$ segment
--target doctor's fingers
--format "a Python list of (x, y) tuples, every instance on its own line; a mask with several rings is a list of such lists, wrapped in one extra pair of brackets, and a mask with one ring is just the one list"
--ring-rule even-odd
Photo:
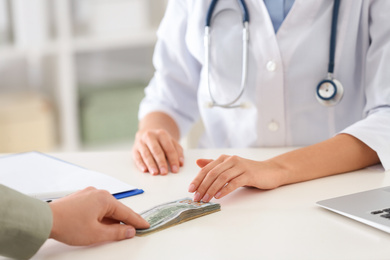
[(168, 165), (164, 152), (159, 143), (150, 143), (144, 147), (144, 149), (141, 153), (148, 167), (149, 171), (152, 175), (156, 175), (160, 173), (162, 175), (166, 175), (168, 172)]
[(235, 190), (239, 188), (247, 185), (247, 176), (244, 175), (246, 174), (241, 174), (224, 185), (214, 196), (217, 199), (219, 199), (227, 195)]
[(217, 200), (218, 199), (224, 196), (238, 188), (245, 185), (245, 181), (244, 183), (245, 178), (244, 173), (238, 168), (234, 167), (230, 169), (219, 175), (217, 179), (216, 179), (205, 193), (205, 194), (201, 200), (204, 202), (209, 202), (214, 196)]
[(221, 155), (218, 159), (214, 160), (204, 159), (198, 159), (196, 163), (197, 163), (198, 166), (202, 168), (190, 184), (188, 190), (188, 192), (193, 192), (197, 191), (204, 179), (207, 175), (212, 170), (220, 164), (224, 162), (224, 160), (229, 156), (225, 155)]
[[(230, 156), (222, 155), (216, 160), (209, 163), (204, 167), (201, 170), (192, 182), (189, 188), (189, 192), (197, 191), (194, 196), (195, 201), (203, 200), (207, 200), (211, 199), (214, 195), (216, 191), (217, 191), (221, 188), (228, 182), (231, 177), (231, 175), (223, 174), (233, 168), (237, 162), (237, 156)], [(212, 194), (206, 193), (209, 189), (214, 183), (218, 179), (218, 183), (223, 182), (218, 189), (213, 188), (217, 190)], [(230, 174), (234, 172), (230, 171)]]
[[(138, 150), (147, 169), (152, 175), (156, 175), (160, 172), (156, 161), (154, 155), (151, 151), (147, 144), (141, 143), (142, 144), (138, 144)], [(165, 159), (165, 157), (163, 154), (163, 158)], [(157, 145), (159, 146), (158, 142)], [(156, 149), (158, 148), (153, 148)], [(160, 149), (162, 152), (161, 148)]]
[(143, 172), (147, 172), (148, 170), (148, 169), (139, 151), (136, 147), (134, 147), (132, 152), (133, 156), (133, 159), (137, 167)]
[(145, 135), (146, 138), (144, 139), (145, 143), (153, 157), (156, 163), (159, 170), (160, 174), (165, 175), (168, 173), (168, 162), (171, 167), (172, 172), (177, 173), (181, 164), (180, 161), (183, 161), (183, 152), (181, 147), (179, 146), (174, 138), (172, 138), (170, 134), (164, 130), (155, 130), (157, 131), (150, 132)]
[[(148, 130), (146, 131), (141, 131), (137, 132), (136, 137), (135, 146), (134, 144), (134, 149), (139, 151), (140, 157), (139, 157), (136, 152), (134, 156), (138, 159), (137, 164), (145, 172), (149, 171), (152, 175), (156, 175), (160, 173), (164, 175), (168, 173), (168, 164), (164, 153), (162, 148), (160, 147), (159, 136), (161, 132), (165, 132), (162, 130)], [(142, 168), (144, 164), (146, 170)]]
[(183, 149), (182, 148), (178, 142), (172, 138), (165, 137), (163, 134), (159, 139), (160, 144), (165, 154), (166, 158), (167, 159), (172, 172), (175, 173), (179, 172), (179, 167), (183, 165), (184, 161)]
[(205, 177), (209, 171), (219, 164), (221, 162), (212, 161), (214, 160), (204, 159), (198, 159), (196, 162), (198, 166), (202, 168), (190, 184), (187, 191), (192, 193), (196, 191), (199, 187)]
[(143, 172), (149, 172), (154, 175), (159, 173), (158, 172), (157, 166), (153, 157), (153, 156), (149, 150), (145, 141), (145, 139), (150, 138), (146, 133), (142, 133), (139, 131), (136, 135), (135, 142), (132, 150), (133, 158), (137, 167)]
[[(168, 164), (163, 150), (161, 147), (159, 139), (160, 134), (164, 130), (149, 130), (142, 132), (139, 131), (136, 136), (136, 148), (138, 150), (147, 169), (152, 175), (156, 175), (160, 173), (165, 176), (168, 172)], [(139, 162), (141, 165), (143, 163)]]
[(177, 153), (179, 157), (179, 165), (182, 166), (184, 165), (184, 152), (182, 147), (175, 139), (173, 142), (175, 146)]
[(209, 159), (198, 159), (196, 162), (197, 165), (202, 168), (209, 164), (211, 162), (215, 160)]

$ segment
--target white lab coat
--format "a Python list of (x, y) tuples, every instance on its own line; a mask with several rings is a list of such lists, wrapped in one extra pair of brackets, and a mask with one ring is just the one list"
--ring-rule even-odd
[[(146, 91), (146, 96), (140, 105), (139, 119), (153, 111), (167, 112), (177, 123), (183, 136), (200, 117), (206, 128), (199, 147), (258, 147), (281, 146), (303, 146), (323, 141), (341, 132), (351, 134), (365, 143), (377, 152), (385, 170), (390, 168), (390, 0), (345, 0), (341, 2), (338, 25), (335, 70), (335, 77), (344, 85), (344, 96), (340, 103), (333, 107), (325, 107), (316, 100), (315, 93), (317, 85), (327, 74), (329, 55), (329, 43), (333, 0), (296, 0), (293, 6), (276, 35), (264, 2), (259, 0), (247, 0), (250, 17), (250, 36), (247, 86), (240, 102), (251, 104), (248, 108), (227, 109), (218, 107), (208, 108), (205, 104), (211, 101), (205, 82), (203, 34), (206, 14), (211, 0), (171, 0), (159, 29), (154, 58), (156, 72)], [(242, 50), (242, 15), (236, 0), (221, 0), (216, 7), (212, 20), (211, 73), (211, 85), (214, 96), (220, 103), (234, 99), (240, 86)]]

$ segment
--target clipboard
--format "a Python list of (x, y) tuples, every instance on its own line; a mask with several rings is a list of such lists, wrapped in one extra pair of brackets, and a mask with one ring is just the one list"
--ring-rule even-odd
[[(140, 194), (145, 191), (112, 177), (102, 173), (84, 168), (79, 166), (62, 160), (46, 154), (35, 151), (31, 152), (8, 155), (0, 157), (0, 183), (27, 195), (47, 193), (46, 194), (81, 190), (87, 187), (92, 186), (98, 189), (104, 189), (111, 193), (116, 199), (120, 199)], [(57, 198), (44, 198), (47, 200)]]

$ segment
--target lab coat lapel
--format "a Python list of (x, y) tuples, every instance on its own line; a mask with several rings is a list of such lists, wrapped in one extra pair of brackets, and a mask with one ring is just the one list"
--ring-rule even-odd
[(250, 30), (250, 49), (257, 66), (252, 66), (248, 68), (249, 75), (255, 75), (256, 79), (254, 85), (256, 89), (253, 99), (259, 115), (257, 125), (258, 144), (263, 146), (274, 145), (285, 145), (285, 121), (284, 86), (283, 65), (278, 43), (268, 11), (263, 1), (254, 1), (248, 1), (249, 8), (252, 12)]
[[(273, 53), (273, 57), (275, 54), (279, 55), (279, 50), (271, 19), (269, 15), (268, 11), (263, 1), (254, 0), (247, 2), (249, 10), (253, 10), (252, 12), (250, 11), (250, 20), (251, 18), (250, 27), (250, 36), (252, 40), (251, 43), (253, 48), (253, 52), (256, 57), (267, 57), (269, 52)], [(253, 46), (261, 43), (262, 46)]]
[[(311, 24), (316, 22), (320, 16), (322, 16), (325, 8), (327, 8), (323, 6), (333, 5), (333, 1), (321, 1), (323, 0), (315, 1), (299, 0), (295, 0), (295, 1), (291, 9), (278, 31), (276, 37), (280, 48), (283, 54), (287, 54), (287, 58), (295, 52), (294, 44), (301, 44), (303, 40), (299, 38), (301, 34), (306, 31), (305, 29), (309, 28)], [(329, 28), (330, 30), (330, 23)]]

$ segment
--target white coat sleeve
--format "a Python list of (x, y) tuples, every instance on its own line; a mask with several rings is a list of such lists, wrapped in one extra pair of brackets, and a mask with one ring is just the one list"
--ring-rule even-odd
[(366, 96), (365, 119), (361, 120), (344, 130), (342, 132), (352, 135), (365, 143), (371, 148), (376, 151), (385, 170), (390, 170), (390, 18), (389, 14), (390, 8), (390, 1), (386, 0), (372, 1), (370, 13), (370, 23), (369, 27), (370, 41), (370, 46), (367, 53), (366, 60), (366, 73), (365, 77), (366, 91)]
[(189, 130), (192, 124), (198, 119), (199, 115), (197, 104), (197, 91), (199, 83), (201, 65), (191, 54), (188, 49), (186, 42), (187, 21), (190, 10), (188, 10), (188, 1), (182, 0), (174, 0), (169, 2), (166, 12), (159, 29), (157, 33), (158, 39), (155, 49), (153, 61), (156, 70), (153, 78), (145, 90), (145, 97), (140, 104), (139, 115), (140, 120), (147, 114), (154, 111), (159, 111), (164, 112), (171, 116), (177, 123), (182, 137)]

